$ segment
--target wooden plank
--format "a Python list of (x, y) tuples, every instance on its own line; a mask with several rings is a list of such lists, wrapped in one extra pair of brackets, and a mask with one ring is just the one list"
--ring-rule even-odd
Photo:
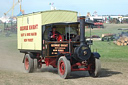
[(124, 46), (124, 43), (119, 44), (122, 46)]
[(126, 44), (128, 43), (124, 43), (124, 46), (128, 45)]
[(121, 44), (118, 40), (117, 42), (117, 45), (120, 46), (121, 46)]
[(117, 41), (113, 41), (114, 44), (117, 44)]
[(110, 34), (102, 34), (102, 37), (107, 37), (115, 35), (116, 34), (112, 34), (108, 33)]
[(123, 40), (128, 41), (128, 37), (124, 37), (126, 38)]

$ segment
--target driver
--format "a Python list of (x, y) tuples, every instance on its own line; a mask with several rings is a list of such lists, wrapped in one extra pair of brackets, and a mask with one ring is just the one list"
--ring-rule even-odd
[(58, 38), (60, 34), (57, 30), (56, 32), (56, 26), (53, 26), (52, 29), (53, 30), (49, 32), (48, 36), (48, 40), (51, 41), (57, 41), (57, 37)]

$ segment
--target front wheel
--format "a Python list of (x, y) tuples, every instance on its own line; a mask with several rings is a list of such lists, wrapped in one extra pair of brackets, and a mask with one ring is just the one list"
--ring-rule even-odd
[(60, 76), (61, 77), (65, 79), (69, 77), (70, 75), (71, 69), (71, 65), (69, 60), (67, 60), (65, 56), (63, 56), (59, 58), (57, 66), (58, 68), (58, 73)]
[(101, 63), (99, 59), (95, 58), (95, 62), (92, 64), (91, 69), (87, 72), (89, 72), (90, 76), (94, 77), (98, 77), (100, 73), (101, 67)]

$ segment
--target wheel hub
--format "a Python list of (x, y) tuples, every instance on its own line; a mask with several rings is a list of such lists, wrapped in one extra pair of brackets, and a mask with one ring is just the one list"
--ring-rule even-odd
[(61, 61), (59, 66), (59, 70), (62, 76), (63, 74), (64, 76), (65, 70), (65, 65), (63, 61)]
[(28, 70), (29, 66), (29, 62), (28, 58), (25, 58), (25, 69)]

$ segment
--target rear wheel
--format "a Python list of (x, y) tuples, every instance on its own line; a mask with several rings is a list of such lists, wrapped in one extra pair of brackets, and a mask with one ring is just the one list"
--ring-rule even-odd
[(65, 58), (67, 57), (63, 56), (59, 58), (58, 63), (58, 73), (60, 76), (61, 77), (65, 79), (69, 77), (70, 76), (71, 68), (70, 61)]
[(95, 60), (91, 67), (92, 68), (88, 71), (90, 75), (90, 76), (94, 77), (98, 77), (100, 73), (101, 68), (101, 64), (99, 59), (95, 58)]
[(36, 70), (41, 68), (42, 66), (42, 62), (38, 62), (38, 59), (35, 58), (34, 61), (34, 68), (35, 72)]
[(34, 59), (34, 70), (36, 71), (38, 67), (38, 63), (37, 59)]
[(24, 64), (25, 70), (28, 74), (29, 73), (33, 72), (34, 68), (34, 63), (33, 65), (34, 62), (32, 58), (31, 58), (29, 54), (26, 54), (24, 60)]

